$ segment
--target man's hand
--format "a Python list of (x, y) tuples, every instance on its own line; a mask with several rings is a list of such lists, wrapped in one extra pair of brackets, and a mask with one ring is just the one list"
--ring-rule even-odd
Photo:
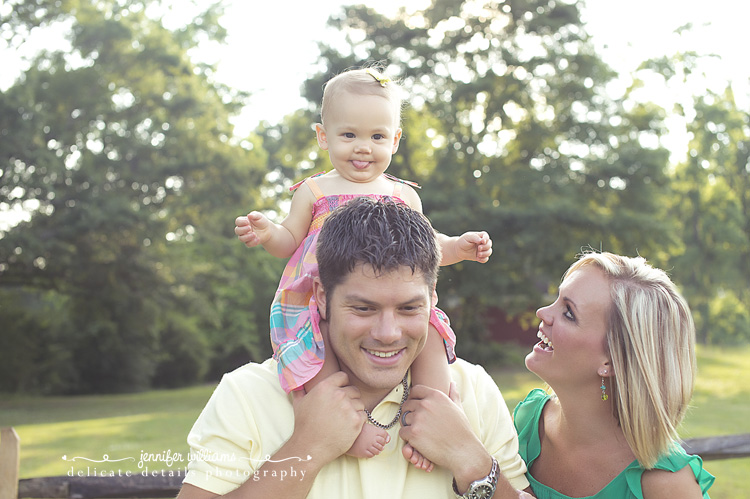
[(305, 394), (300, 390), (293, 392), (294, 402), (295, 428), (292, 438), (304, 439), (313, 459), (325, 463), (332, 461), (348, 451), (361, 431), (366, 418), (359, 391), (356, 387), (350, 386), (347, 374), (338, 371), (318, 383), (309, 393)]
[(475, 456), (467, 456), (466, 450), (473, 447), (484, 448), (474, 434), (460, 405), (460, 400), (452, 382), (451, 387), (450, 398), (440, 391), (423, 385), (412, 386), (409, 398), (402, 409), (409, 412), (405, 418), (408, 426), (402, 426), (398, 434), (428, 459), (434, 463), (452, 470), (467, 459), (471, 460)]
[[(449, 396), (438, 390), (421, 385), (412, 387), (409, 400), (404, 404), (403, 411), (411, 411), (405, 416), (407, 426), (402, 425), (399, 435), (425, 457), (435, 464), (446, 468), (451, 472), (461, 493), (465, 492), (472, 482), (486, 477), (492, 467), (492, 458), (474, 433), (463, 411), (455, 383), (451, 383)], [(519, 494), (501, 474), (499, 478), (495, 495), (495, 499), (525, 497)]]

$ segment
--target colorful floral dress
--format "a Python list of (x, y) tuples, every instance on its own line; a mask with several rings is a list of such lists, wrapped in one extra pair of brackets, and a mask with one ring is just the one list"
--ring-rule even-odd
[[(392, 196), (351, 194), (324, 196), (313, 179), (316, 175), (293, 186), (292, 191), (304, 184), (310, 188), (316, 198), (312, 211), (312, 221), (306, 237), (287, 263), (271, 306), (270, 322), (271, 340), (278, 367), (281, 386), (287, 393), (301, 388), (321, 370), (325, 356), (325, 346), (319, 326), (320, 319), (317, 304), (312, 292), (312, 284), (319, 271), (315, 254), (317, 238), (324, 221), (336, 208), (358, 197), (367, 197), (375, 199), (391, 199), (403, 203), (400, 194), (405, 182), (390, 176), (387, 177), (395, 182)], [(454, 349), (456, 341), (455, 335), (450, 326), (448, 318), (440, 309), (433, 307), (430, 314), (430, 324), (435, 327), (444, 341), (448, 361), (452, 363), (455, 359)]]

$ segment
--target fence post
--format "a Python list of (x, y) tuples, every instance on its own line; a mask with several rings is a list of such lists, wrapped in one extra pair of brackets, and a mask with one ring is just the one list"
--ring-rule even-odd
[(20, 463), (20, 440), (15, 430), (11, 427), (5, 427), (0, 430), (0, 499), (17, 499), (18, 495), (18, 479)]

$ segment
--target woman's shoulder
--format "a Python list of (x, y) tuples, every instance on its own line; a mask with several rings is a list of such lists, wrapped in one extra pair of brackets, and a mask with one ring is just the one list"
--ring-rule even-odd
[(634, 478), (638, 483), (636, 487), (642, 487), (643, 498), (658, 497), (709, 498), (707, 492), (714, 482), (715, 478), (703, 468), (703, 462), (700, 456), (687, 454), (679, 444), (675, 443), (670, 451), (657, 462), (653, 470), (639, 470), (638, 476), (631, 477), (631, 482)]
[(686, 466), (679, 470), (673, 471), (661, 469), (656, 469), (644, 471), (641, 480), (641, 486), (644, 499), (670, 497), (677, 497), (687, 499), (693, 498), (700, 499), (704, 497), (708, 497), (700, 483), (690, 467)]
[(514, 424), (519, 434), (523, 432), (537, 427), (542, 410), (547, 401), (551, 399), (551, 395), (542, 389), (536, 388), (528, 393), (524, 400), (518, 403), (513, 412)]
[(540, 388), (535, 388), (530, 391), (522, 401), (518, 403), (514, 411), (515, 413), (520, 409), (534, 407), (534, 408), (543, 406), (548, 400), (552, 398), (551, 394)]

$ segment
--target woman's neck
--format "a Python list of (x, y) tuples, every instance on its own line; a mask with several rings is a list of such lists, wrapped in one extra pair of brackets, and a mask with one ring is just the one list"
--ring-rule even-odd
[(613, 399), (602, 400), (600, 394), (592, 390), (577, 391), (573, 390), (563, 390), (555, 392), (557, 400), (556, 422), (562, 436), (571, 441), (583, 444), (600, 441), (605, 438), (609, 440), (615, 438), (619, 441), (625, 442), (624, 434), (613, 412)]

